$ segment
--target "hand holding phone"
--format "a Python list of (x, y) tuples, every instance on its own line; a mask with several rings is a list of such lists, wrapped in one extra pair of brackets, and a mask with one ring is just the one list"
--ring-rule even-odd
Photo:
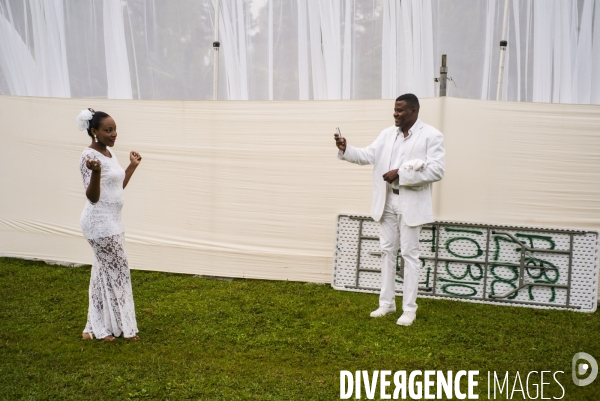
[(346, 139), (342, 137), (339, 127), (335, 127), (337, 132), (334, 136), (335, 142), (336, 140), (336, 145), (340, 150), (345, 151), (346, 147)]

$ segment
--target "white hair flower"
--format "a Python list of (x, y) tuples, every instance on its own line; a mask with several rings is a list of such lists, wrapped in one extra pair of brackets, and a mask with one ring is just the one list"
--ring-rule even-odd
[(89, 122), (93, 117), (93, 113), (88, 109), (84, 109), (86, 110), (82, 110), (76, 118), (77, 126), (79, 130), (84, 131), (82, 130), (87, 130), (89, 127)]

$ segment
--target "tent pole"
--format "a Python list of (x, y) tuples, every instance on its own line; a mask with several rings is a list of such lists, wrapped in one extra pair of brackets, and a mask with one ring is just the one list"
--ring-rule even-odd
[(439, 95), (440, 97), (445, 96), (446, 96), (447, 90), (447, 75), (448, 69), (446, 65), (446, 60), (447, 56), (445, 54), (441, 56), (443, 57), (442, 58), (440, 70), (440, 78)]
[(503, 22), (502, 35), (500, 43), (500, 57), (498, 78), (497, 85), (496, 100), (502, 100), (502, 84), (504, 72), (504, 68), (505, 58), (507, 43), (506, 36), (507, 38), (508, 19), (509, 11), (509, 0), (505, 0), (504, 9), (504, 15)]
[(219, 9), (220, 4), (220, 0), (215, 0), (215, 14), (214, 25), (214, 40), (213, 45), (214, 53), (213, 64), (214, 68), (213, 75), (213, 100), (218, 100), (218, 86), (219, 64), (219, 52), (220, 46), (218, 33)]

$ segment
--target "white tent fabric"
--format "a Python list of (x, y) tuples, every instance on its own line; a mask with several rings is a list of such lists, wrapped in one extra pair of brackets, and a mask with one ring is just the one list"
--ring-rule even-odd
[[(495, 99), (504, 3), (498, 0), (344, 0), (326, 1), (220, 0), (220, 57), (219, 100), (304, 100), (393, 98), (402, 93), (413, 92), (420, 97), (433, 97), (436, 93), (434, 79), (438, 74), (442, 54), (447, 54), (450, 78), (449, 95), (462, 98)], [(214, 0), (88, 0), (0, 0), (0, 94), (31, 96), (200, 100), (212, 98), (212, 71)], [(600, 0), (510, 0), (509, 4), (508, 43), (503, 95), (504, 100), (563, 103), (600, 104), (600, 83), (592, 73), (600, 68)]]
[[(81, 151), (91, 142), (87, 135), (76, 129), (74, 118), (85, 106), (109, 112), (117, 123), (119, 135), (114, 149), (122, 166), (126, 166), (130, 149), (142, 153), (143, 161), (127, 188), (123, 214), (126, 232), (126, 248), (132, 268), (207, 275), (321, 282), (331, 282), (337, 214), (368, 214), (370, 209), (372, 169), (339, 161), (333, 139), (334, 127), (339, 126), (350, 144), (366, 147), (392, 120), (393, 100), (309, 101), (161, 101), (66, 99), (0, 96), (0, 184), (0, 255), (89, 264), (93, 255), (79, 228), (79, 218), (86, 200), (78, 166)], [(445, 178), (434, 186), (434, 213), (439, 220), (600, 230), (600, 135), (600, 106), (485, 101), (450, 98), (422, 99), (421, 119), (444, 132), (447, 153)]]

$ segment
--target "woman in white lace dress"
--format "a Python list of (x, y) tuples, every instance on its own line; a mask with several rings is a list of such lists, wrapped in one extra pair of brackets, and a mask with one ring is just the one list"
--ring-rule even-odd
[(76, 119), (80, 130), (87, 129), (88, 134), (92, 139), (91, 145), (84, 150), (80, 159), (80, 169), (86, 194), (88, 200), (81, 216), (81, 228), (94, 253), (89, 291), (89, 305), (87, 323), (82, 335), (85, 340), (95, 338), (111, 341), (120, 336), (135, 340), (139, 340), (131, 283), (130, 273), (124, 249), (124, 229), (121, 216), (121, 211), (124, 201), (124, 189), (141, 160), (141, 156), (135, 151), (130, 152), (130, 163), (125, 171), (119, 164), (116, 156), (110, 148), (114, 146), (117, 136), (116, 123), (107, 113), (90, 109), (82, 111)]

